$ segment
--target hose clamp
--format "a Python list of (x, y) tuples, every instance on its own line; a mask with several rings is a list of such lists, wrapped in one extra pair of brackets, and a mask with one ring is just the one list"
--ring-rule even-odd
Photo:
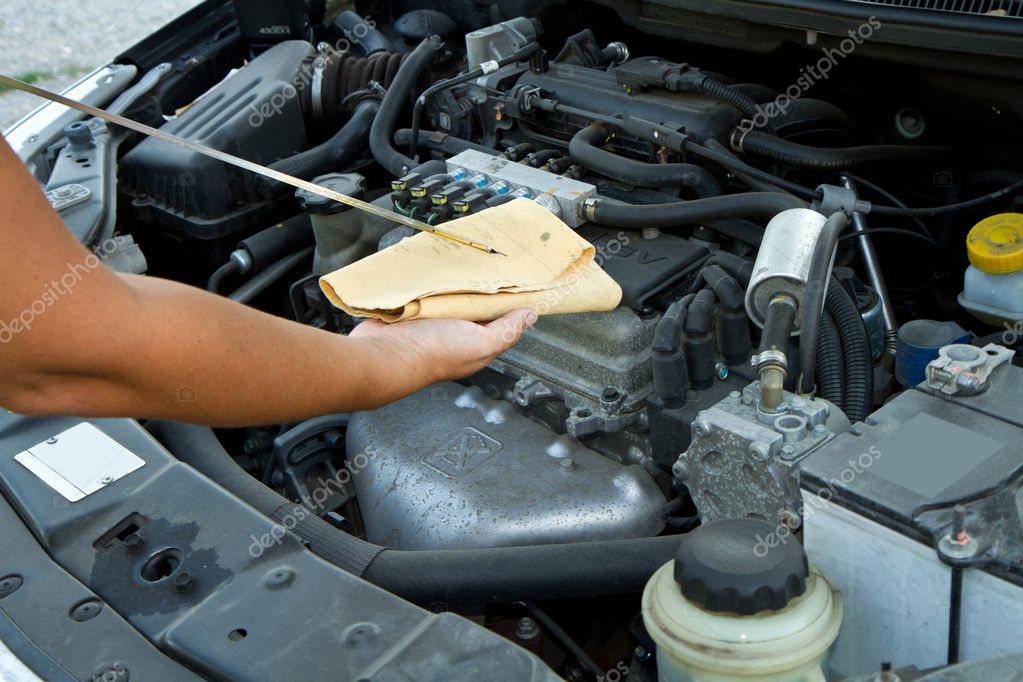
[(313, 116), (313, 120), (319, 124), (322, 123), (324, 117), (323, 98), (323, 82), (324, 70), (329, 59), (322, 52), (313, 59), (312, 64), (313, 69), (310, 81), (310, 102)]
[(584, 200), (583, 205), (583, 209), (584, 217), (589, 221), (596, 222), (596, 218), (595, 216), (598, 205), (598, 200), (592, 197)]
[(751, 364), (754, 370), (758, 371), (762, 368), (768, 366), (775, 366), (787, 370), (788, 366), (786, 353), (777, 349), (768, 349), (753, 355), (751, 359)]
[(729, 143), (733, 151), (740, 153), (744, 153), (743, 144), (745, 139), (749, 132), (753, 131), (754, 125), (752, 119), (744, 119), (740, 124), (733, 129), (729, 137)]

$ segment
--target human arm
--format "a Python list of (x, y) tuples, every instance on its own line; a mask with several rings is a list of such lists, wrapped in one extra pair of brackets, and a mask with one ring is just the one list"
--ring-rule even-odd
[(0, 405), (20, 413), (152, 417), (218, 425), (260, 424), (295, 420), (320, 414), (371, 408), (391, 401), (437, 381), (469, 375), (514, 343), (536, 315), (519, 310), (487, 325), (451, 320), (413, 321), (385, 328), (373, 323), (348, 338), (275, 317), (190, 286), (158, 278), (113, 273), (69, 233), (12, 150), (5, 144), (0, 145), (0, 265), (3, 276), (0, 300)]

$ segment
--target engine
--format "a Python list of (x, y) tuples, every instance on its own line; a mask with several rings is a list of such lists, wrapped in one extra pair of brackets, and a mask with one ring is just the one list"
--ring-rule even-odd
[[(395, 551), (472, 550), (613, 541), (683, 534), (716, 521), (753, 520), (803, 540), (811, 561), (858, 588), (857, 566), (868, 561), (828, 535), (845, 526), (868, 538), (876, 524), (905, 555), (905, 568), (948, 536), (944, 552), (1011, 585), (1013, 608), (1022, 609), (1018, 477), (990, 440), (1010, 444), (1023, 426), (991, 397), (1019, 390), (1023, 265), (1006, 244), (1023, 237), (1019, 163), (999, 140), (1018, 139), (1019, 110), (999, 117), (966, 95), (960, 115), (942, 107), (952, 85), (905, 90), (880, 61), (835, 65), (831, 77), (812, 78), (797, 65), (818, 63), (816, 47), (759, 56), (662, 38), (621, 22), (601, 5), (547, 6), (528, 17), (454, 16), (405, 2), (405, 9), (364, 18), (347, 11), (307, 36), (245, 38), (229, 49), (211, 41), (183, 68), (122, 106), (139, 118), (173, 110), (163, 129), (437, 226), (451, 223), (519, 197), (537, 202), (594, 245), (597, 263), (622, 287), (622, 303), (610, 312), (542, 316), (515, 347), (463, 382), (440, 384), (375, 411), (232, 431), (222, 440), (255, 477), (346, 532)], [(345, 334), (359, 323), (328, 303), (317, 278), (411, 236), (410, 228), (151, 139), (118, 139), (116, 235), (131, 236), (152, 274), (185, 281), (309, 325)], [(653, 641), (634, 621), (636, 600), (612, 604), (595, 620), (552, 606), (578, 637), (619, 657), (638, 676), (651, 674)], [(835, 668), (850, 676), (881, 660), (885, 637), (859, 632), (864, 648), (841, 642)], [(528, 647), (537, 644), (523, 614), (506, 604), (487, 611), (487, 625)], [(574, 679), (593, 679), (570, 645), (531, 648)], [(967, 554), (955, 531), (999, 515), (1015, 518)], [(916, 452), (905, 466), (856, 459), (873, 448)], [(928, 465), (919, 448), (938, 454), (944, 471), (932, 485), (912, 482)], [(846, 606), (865, 621), (883, 605), (853, 593)], [(843, 479), (846, 460), (879, 478)], [(108, 144), (96, 134), (75, 130), (71, 144)], [(93, 246), (116, 232), (76, 229)], [(975, 446), (987, 449), (970, 467), (956, 459)], [(82, 206), (61, 208), (68, 224), (85, 219)], [(894, 485), (910, 490), (919, 506), (903, 504)], [(938, 664), (932, 657), (905, 653), (906, 662)], [(921, 606), (891, 594), (913, 617)], [(238, 68), (225, 79), (212, 64)], [(805, 506), (826, 496), (817, 516)]]

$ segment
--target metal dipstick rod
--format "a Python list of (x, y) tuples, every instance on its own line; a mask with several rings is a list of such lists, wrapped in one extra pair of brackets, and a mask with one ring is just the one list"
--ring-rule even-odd
[(225, 152), (197, 143), (93, 106), (72, 100), (63, 96), (10, 77), (0, 74), (0, 82), (13, 88), (74, 109), (103, 120), (204, 155), (297, 188), (302, 189), (388, 220), (488, 253), (504, 255), (492, 246), (474, 241), (434, 227), (413, 218), (396, 213), (370, 203), (272, 169)]

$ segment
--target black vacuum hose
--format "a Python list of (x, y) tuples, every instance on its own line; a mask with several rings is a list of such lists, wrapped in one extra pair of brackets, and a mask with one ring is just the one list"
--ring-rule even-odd
[[(318, 175), (338, 169), (356, 157), (366, 147), (366, 138), (380, 107), (376, 100), (365, 100), (358, 104), (347, 122), (329, 139), (317, 146), (270, 164), (268, 168), (303, 179), (310, 179)], [(274, 196), (290, 186), (278, 181), (266, 178), (261, 180), (263, 193), (268, 196)]]
[(355, 538), (277, 494), (241, 469), (230, 456), (209, 427), (153, 420), (144, 427), (181, 461), (185, 462), (275, 522), (285, 524), (318, 556), (393, 593), (417, 603), (444, 603), (448, 605), (478, 605), (519, 600), (536, 600), (638, 593), (655, 570), (672, 559), (678, 547), (678, 538), (673, 536), (533, 546), (459, 550), (403, 551), (389, 549)]
[(755, 154), (797, 167), (821, 170), (840, 170), (877, 162), (932, 161), (948, 158), (949, 151), (946, 147), (895, 145), (871, 145), (842, 148), (819, 148), (792, 142), (764, 132), (735, 129), (732, 135), (732, 145), (737, 151)]
[(822, 227), (810, 262), (800, 330), (799, 354), (800, 378), (796, 386), (799, 393), (809, 393), (814, 390), (819, 327), (825, 300), (825, 289), (827, 289), (834, 255), (839, 235), (848, 223), (848, 218), (844, 213), (836, 212), (827, 219)]
[(768, 220), (784, 210), (795, 208), (806, 208), (807, 203), (791, 195), (779, 192), (751, 192), (663, 204), (647, 205), (632, 205), (605, 199), (593, 199), (586, 202), (586, 217), (597, 224), (613, 227), (639, 229), (646, 227), (670, 228), (729, 218), (755, 218)]
[(592, 123), (575, 134), (569, 143), (569, 156), (578, 163), (617, 181), (647, 187), (691, 188), (700, 198), (720, 195), (720, 186), (708, 170), (694, 164), (682, 163), (656, 164), (646, 163), (615, 154), (601, 148), (608, 135), (605, 127), (597, 123)]
[(833, 279), (827, 293), (826, 306), (829, 313), (833, 316), (841, 341), (844, 364), (844, 405), (843, 409), (850, 421), (855, 422), (864, 420), (871, 411), (873, 399), (873, 367), (869, 340), (865, 325), (854, 301), (844, 288), (837, 280)]
[(754, 121), (763, 114), (754, 99), (739, 89), (707, 75), (699, 84), (698, 92), (712, 96), (737, 108), (748, 118)]
[(371, 151), (375, 160), (395, 177), (403, 176), (405, 169), (413, 164), (412, 159), (396, 151), (390, 143), (399, 115), (412, 95), (416, 82), (422, 74), (433, 62), (436, 56), (443, 46), (443, 41), (437, 36), (430, 36), (422, 41), (401, 65), (382, 102), (378, 113), (372, 124), (369, 141)]
[[(433, 151), (439, 151), (452, 156), (466, 150), (475, 150), (497, 155), (497, 151), (491, 148), (438, 131), (419, 130), (417, 146)], [(394, 140), (396, 146), (402, 148), (409, 146), (412, 136), (412, 130), (408, 128), (403, 128), (395, 131)]]

